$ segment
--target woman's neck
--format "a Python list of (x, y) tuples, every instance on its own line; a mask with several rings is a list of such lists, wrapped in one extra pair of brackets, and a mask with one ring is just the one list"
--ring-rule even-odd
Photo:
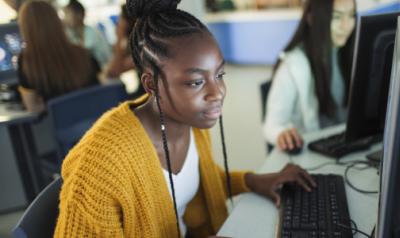
[[(160, 115), (154, 98), (150, 98), (144, 105), (133, 110), (135, 114), (138, 117), (144, 127), (151, 137), (156, 136), (152, 138), (160, 138), (161, 132), (161, 128)], [(169, 141), (176, 141), (180, 139), (185, 137), (190, 131), (190, 126), (181, 123), (174, 120), (172, 120), (164, 115), (164, 122), (166, 129), (166, 134)]]

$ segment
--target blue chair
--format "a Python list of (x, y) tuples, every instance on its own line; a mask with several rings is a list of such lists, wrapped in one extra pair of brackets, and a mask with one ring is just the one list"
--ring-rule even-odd
[(57, 146), (58, 162), (60, 166), (62, 160), (68, 152), (79, 140), (83, 135), (102, 114), (108, 110), (116, 106), (120, 103), (128, 99), (128, 94), (126, 93), (125, 86), (121, 83), (115, 83), (108, 85), (99, 85), (77, 91), (49, 100), (47, 104), (47, 110), (52, 124)]
[(12, 233), (15, 238), (48, 238), (53, 237), (53, 235), (59, 210), (58, 209), (59, 199), (59, 195), (61, 188), (62, 181), (60, 177), (51, 183), (43, 190), (39, 194), (29, 206), (24, 213), (14, 229), (13, 229)]

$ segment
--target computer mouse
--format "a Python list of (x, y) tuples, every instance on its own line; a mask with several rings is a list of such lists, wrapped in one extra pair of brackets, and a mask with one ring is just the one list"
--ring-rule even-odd
[(302, 151), (302, 147), (295, 147), (292, 149), (291, 149), (286, 150), (284, 151), (290, 155), (297, 155), (301, 153)]

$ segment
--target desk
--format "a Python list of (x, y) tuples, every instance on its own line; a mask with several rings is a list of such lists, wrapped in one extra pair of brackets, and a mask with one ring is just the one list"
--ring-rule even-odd
[[(1, 130), (6, 132), (2, 134), (8, 134), (8, 137), (3, 135), (1, 145), (4, 146), (10, 145), (16, 161), (17, 169), (19, 173), (24, 190), (24, 193), (26, 202), (30, 202), (42, 188), (43, 183), (41, 173), (38, 164), (38, 158), (30, 125), (34, 122), (39, 119), (39, 114), (28, 112), (22, 109), (20, 105), (13, 103), (0, 103), (0, 124)], [(15, 163), (10, 163), (10, 154), (3, 155), (4, 152), (0, 155), (2, 164), (7, 164), (9, 169), (13, 169)], [(11, 189), (12, 185), (19, 184), (9, 180), (15, 179), (15, 170), (12, 177), (8, 178), (0, 182), (5, 183), (1, 186), (3, 190), (7, 187)], [(13, 199), (12, 194), (8, 194), (9, 191), (3, 191), (2, 199), (6, 199), (4, 197), (8, 196), (8, 200)], [(1, 207), (1, 210), (7, 210), (15, 207), (8, 201), (9, 207)], [(12, 174), (9, 170), (5, 172)], [(18, 207), (17, 204), (14, 206)]]
[[(242, 195), (218, 233), (219, 236), (255, 238), (271, 238), (276, 236), (279, 216), (278, 210), (272, 202), (262, 197), (255, 194), (248, 193)], [(366, 195), (357, 192), (346, 185), (346, 193), (349, 207), (350, 217), (357, 223), (358, 229), (370, 234), (376, 222), (378, 205), (378, 194)], [(258, 172), (261, 173), (275, 172), (281, 170), (292, 159), (293, 162), (305, 168), (311, 168), (327, 162), (334, 162), (330, 158), (314, 153), (304, 148), (302, 154), (290, 157), (286, 154), (274, 149)], [(349, 180), (355, 185), (360, 188), (368, 190), (378, 190), (379, 180), (376, 169), (369, 169), (362, 171), (352, 169), (349, 173)], [(313, 133), (308, 134), (304, 136), (305, 142), (309, 141), (344, 130), (344, 125)], [(344, 175), (345, 166), (328, 165), (312, 172), (325, 174), (330, 173)], [(364, 159), (365, 154), (378, 149), (381, 145), (375, 145), (367, 151), (352, 154), (342, 158), (342, 162)], [(363, 237), (358, 234), (354, 237)]]

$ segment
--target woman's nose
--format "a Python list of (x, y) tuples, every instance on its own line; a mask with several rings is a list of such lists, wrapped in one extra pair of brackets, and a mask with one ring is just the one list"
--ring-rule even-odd
[(213, 101), (223, 100), (225, 90), (224, 86), (222, 82), (213, 80), (214, 81), (209, 82), (207, 86), (207, 91), (206, 100)]

